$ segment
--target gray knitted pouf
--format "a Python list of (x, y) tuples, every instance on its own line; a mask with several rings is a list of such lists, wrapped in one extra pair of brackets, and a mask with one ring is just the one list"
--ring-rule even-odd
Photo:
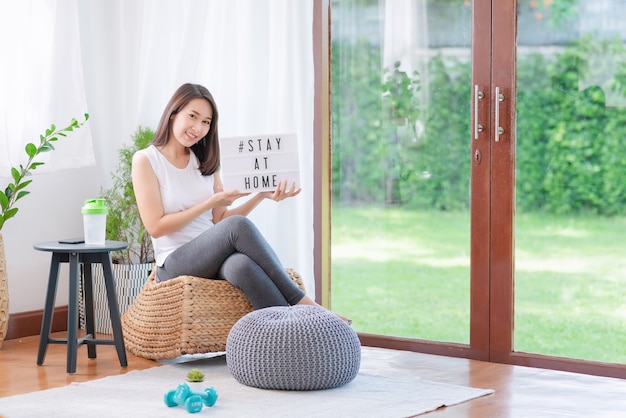
[(347, 324), (334, 314), (322, 308), (313, 306), (296, 305), (288, 307), (271, 307), (250, 312), (235, 323), (227, 338), (226, 347), (226, 362), (231, 373), (241, 384), (266, 389), (293, 390), (312, 390), (327, 389), (341, 386), (353, 380), (359, 371), (361, 356), (361, 346), (356, 332)]

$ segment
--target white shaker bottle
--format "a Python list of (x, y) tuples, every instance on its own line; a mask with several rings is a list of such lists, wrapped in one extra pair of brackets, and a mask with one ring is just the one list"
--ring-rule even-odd
[(84, 231), (85, 245), (105, 245), (106, 225), (106, 220), (108, 209), (105, 205), (105, 199), (87, 199), (81, 210), (83, 215)]

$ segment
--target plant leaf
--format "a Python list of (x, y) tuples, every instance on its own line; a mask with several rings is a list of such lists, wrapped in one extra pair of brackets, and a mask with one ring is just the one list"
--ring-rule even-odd
[(29, 157), (29, 158), (33, 158), (37, 153), (37, 149), (35, 145), (31, 143), (28, 143), (25, 148), (26, 152)]
[(14, 192), (22, 189), (29, 185), (33, 180), (27, 180), (20, 183), (20, 184), (16, 186)]
[(18, 212), (18, 208), (12, 208), (8, 210), (5, 213), (3, 218), (4, 220), (5, 221), (15, 216), (15, 214)]
[(15, 182), (18, 183), (21, 178), (20, 172), (14, 167), (12, 167), (11, 170), (11, 174)]
[(8, 203), (8, 198), (6, 194), (4, 192), (0, 191), (0, 206), (3, 210), (7, 207)]
[(23, 197), (31, 193), (28, 191), (23, 191), (25, 190), (18, 192), (16, 199), (15, 197), (15, 201), (17, 201), (21, 199)]

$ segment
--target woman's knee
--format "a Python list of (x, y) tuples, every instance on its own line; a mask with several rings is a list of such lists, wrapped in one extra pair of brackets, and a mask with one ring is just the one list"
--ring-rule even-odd
[(245, 227), (249, 227), (252, 223), (248, 218), (242, 215), (233, 215), (226, 218), (221, 221), (232, 228)]
[(259, 266), (255, 263), (247, 256), (241, 253), (235, 253), (228, 257), (224, 262), (220, 270), (222, 277), (223, 278), (234, 284), (234, 283), (246, 278), (253, 277), (259, 273)]
[(246, 237), (250, 239), (256, 239), (260, 234), (255, 224), (251, 220), (244, 216), (238, 215), (234, 215), (227, 218), (221, 222), (228, 222), (222, 226), (227, 229), (233, 237)]

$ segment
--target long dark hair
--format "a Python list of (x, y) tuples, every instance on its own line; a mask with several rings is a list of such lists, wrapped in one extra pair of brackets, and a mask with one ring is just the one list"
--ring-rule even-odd
[(171, 130), (171, 124), (172, 116), (175, 115), (192, 100), (198, 98), (207, 100), (212, 108), (213, 113), (210, 128), (206, 136), (191, 147), (191, 149), (197, 157), (200, 163), (199, 169), (203, 175), (210, 175), (217, 171), (220, 165), (220, 152), (218, 130), (218, 111), (214, 98), (206, 87), (196, 84), (186, 83), (179, 87), (173, 95), (167, 105), (163, 113), (152, 141), (152, 145), (159, 146), (164, 145), (168, 142)]

